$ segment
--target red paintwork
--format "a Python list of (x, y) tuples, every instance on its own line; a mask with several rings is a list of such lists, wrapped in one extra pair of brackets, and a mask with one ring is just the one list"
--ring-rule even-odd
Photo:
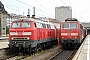
[[(59, 38), (69, 39), (73, 39), (77, 37), (77, 38), (81, 39), (85, 36), (81, 36), (84, 34), (83, 29), (80, 28), (80, 22), (75, 22), (71, 21), (69, 22), (61, 22), (60, 25), (60, 37)], [(77, 23), (78, 24), (78, 28), (76, 29), (62, 29), (62, 24), (65, 23)], [(78, 35), (76, 36), (71, 36), (71, 33), (78, 33)], [(67, 33), (67, 35), (65, 36), (61, 36), (61, 33)]]
[(86, 29), (84, 29), (84, 37), (86, 37)]
[[(28, 20), (22, 20), (25, 21), (30, 21), (31, 27), (29, 28), (14, 28), (10, 27), (9, 31), (10, 32), (16, 32), (17, 30), (18, 34), (19, 35), (15, 35), (11, 36), (10, 33), (9, 34), (9, 40), (12, 40), (12, 37), (17, 37), (15, 38), (22, 37), (20, 38), (25, 37), (29, 37), (31, 41), (32, 40), (42, 40), (48, 38), (56, 38), (56, 29), (44, 28), (38, 28), (34, 26), (34, 23), (36, 22)], [(23, 30), (25, 32), (31, 32), (32, 34), (33, 35), (28, 35), (28, 36), (26, 35), (22, 35)], [(11, 27), (12, 25), (14, 21), (11, 23)], [(18, 20), (19, 21), (22, 23), (22, 21)], [(20, 25), (21, 25), (21, 24), (20, 23)]]

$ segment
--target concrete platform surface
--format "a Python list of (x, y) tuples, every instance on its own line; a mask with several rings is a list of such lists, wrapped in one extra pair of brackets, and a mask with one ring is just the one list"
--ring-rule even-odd
[(10, 42), (0, 42), (0, 49), (7, 48), (9, 43)]
[(9, 37), (0, 37), (0, 40), (5, 39), (9, 39)]
[(75, 55), (72, 60), (90, 60), (90, 35), (87, 35), (84, 41), (80, 47)]

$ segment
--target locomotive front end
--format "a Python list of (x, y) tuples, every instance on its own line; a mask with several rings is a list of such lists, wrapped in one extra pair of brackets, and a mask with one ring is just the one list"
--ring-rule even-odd
[(15, 49), (28, 49), (29, 48), (30, 49), (32, 37), (32, 35), (33, 31), (32, 33), (31, 22), (29, 21), (15, 21), (11, 23), (11, 26), (9, 30), (9, 45), (8, 43), (9, 48), (13, 51), (15, 51)]

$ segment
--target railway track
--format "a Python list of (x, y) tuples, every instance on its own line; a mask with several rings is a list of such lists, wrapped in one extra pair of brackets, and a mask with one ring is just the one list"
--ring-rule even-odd
[(17, 55), (17, 53), (14, 54), (6, 55), (3, 56), (5, 57), (1, 57), (0, 60), (8, 60), (8, 59)]
[[(0, 49), (0, 60), (7, 60), (11, 58), (15, 57), (19, 56), (17, 57), (24, 58), (24, 56), (22, 57), (20, 56), (19, 52), (15, 52), (11, 53), (9, 49), (10, 48), (3, 48), (5, 49)], [(19, 59), (20, 58), (18, 58), (18, 59)]]
[(74, 55), (77, 50), (63, 50), (59, 51), (56, 55), (53, 56), (49, 59), (47, 60), (72, 60), (70, 58)]
[(0, 57), (0, 60), (18, 60), (23, 59), (31, 55), (28, 55), (30, 54), (24, 55), (21, 53), (21, 54), (18, 52), (15, 53), (3, 55), (4, 56)]
[(9, 51), (9, 48), (4, 48), (6, 49), (1, 49), (0, 52), (0, 60), (7, 60), (7, 59), (18, 55), (18, 52), (12, 53)]
[(24, 54), (19, 52), (15, 52), (11, 53), (9, 49), (10, 48), (4, 48), (6, 49), (1, 49), (0, 52), (0, 60), (18, 60), (23, 59), (31, 55), (28, 54), (25, 54), (24, 52)]
[[(35, 56), (39, 56), (43, 54), (44, 56), (46, 51), (46, 54), (48, 52), (48, 53), (51, 53), (52, 50), (53, 52), (55, 49), (55, 51), (59, 49), (59, 45), (58, 47), (56, 46), (53, 47), (49, 50), (47, 50), (44, 51), (39, 53), (40, 52), (35, 53), (35, 55), (26, 53), (26, 54), (23, 55), (22, 52), (20, 55), (20, 52), (11, 53), (10, 55), (9, 50), (9, 48), (5, 49), (2, 49), (0, 52), (0, 60), (23, 60), (21, 59), (26, 60), (28, 56), (31, 60), (32, 57), (32, 60)], [(50, 51), (50, 52), (49, 52), (47, 51)], [(54, 49), (53, 50), (53, 48), (54, 48)], [(3, 52), (3, 53), (2, 54), (2, 52)], [(1, 57), (1, 55), (2, 55), (2, 56)], [(40, 58), (39, 57), (39, 59), (40, 59)]]
[(10, 57), (10, 58), (4, 60), (17, 60), (24, 59), (29, 56), (31, 55), (24, 55), (26, 56), (21, 55), (17, 55), (17, 56)]
[(4, 57), (9, 54), (9, 48), (2, 48), (4, 49), (0, 49), (0, 58)]

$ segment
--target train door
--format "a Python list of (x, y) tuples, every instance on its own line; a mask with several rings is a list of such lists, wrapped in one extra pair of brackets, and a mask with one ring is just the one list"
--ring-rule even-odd
[(37, 28), (37, 39), (40, 40), (41, 39), (41, 35), (40, 31), (41, 27), (41, 23), (37, 22), (36, 24)]

